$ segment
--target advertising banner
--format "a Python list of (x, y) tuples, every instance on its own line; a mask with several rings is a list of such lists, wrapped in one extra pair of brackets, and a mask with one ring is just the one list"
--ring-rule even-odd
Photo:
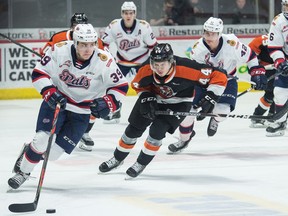
[[(32, 71), (39, 59), (37, 56), (28, 50), (17, 45), (5, 39), (0, 38), (0, 99), (11, 98), (18, 97), (19, 92), (25, 95), (22, 97), (30, 97), (31, 91), (33, 92), (33, 97), (35, 90), (32, 85), (32, 76), (31, 78)], [(181, 28), (171, 27), (155, 27), (154, 31), (157, 36), (159, 43), (164, 42), (170, 43), (176, 55), (183, 57), (188, 57), (194, 44), (201, 36), (202, 26), (197, 26), (189, 27), (181, 26)], [(44, 46), (49, 37), (60, 29), (47, 30), (35, 29), (29, 31), (25, 30), (13, 29), (5, 34), (25, 46), (37, 52)], [(261, 28), (256, 26), (252, 28), (238, 26), (238, 28), (233, 27), (226, 26), (226, 31), (228, 30), (235, 33), (237, 32), (242, 33), (253, 33), (257, 35), (238, 35), (239, 38), (243, 43), (247, 44), (256, 36), (268, 31), (264, 24)], [(238, 65), (238, 75), (241, 80), (250, 80), (246, 65)], [(113, 43), (109, 48), (112, 54), (116, 53), (115, 45)], [(166, 34), (161, 35), (160, 28), (165, 28)], [(97, 29), (99, 34), (105, 29), (101, 29)], [(29, 89), (30, 93), (25, 93), (26, 89)], [(7, 95), (9, 92), (9, 98)]]

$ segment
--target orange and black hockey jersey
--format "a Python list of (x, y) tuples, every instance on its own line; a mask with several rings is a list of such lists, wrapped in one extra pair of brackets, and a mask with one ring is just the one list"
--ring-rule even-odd
[(196, 85), (205, 88), (210, 91), (212, 91), (217, 95), (222, 95), (227, 84), (227, 78), (226, 73), (215, 68), (205, 64), (201, 64), (187, 58), (183, 58), (176, 56), (174, 56), (176, 63), (172, 71), (169, 75), (161, 78), (155, 73), (152, 70), (149, 63), (149, 59), (141, 66), (131, 84), (132, 88), (138, 93), (142, 92), (147, 91), (151, 92), (155, 94), (159, 103), (170, 103), (191, 102), (194, 94), (194, 88)]
[(264, 66), (269, 64), (273, 64), (273, 59), (270, 57), (267, 46), (268, 44), (268, 35), (262, 35), (255, 38), (249, 43), (249, 47), (257, 54), (259, 61), (260, 64)]
[[(58, 32), (54, 34), (41, 50), (40, 53), (43, 56), (48, 48), (53, 46), (55, 44), (59, 42), (69, 40), (73, 40), (73, 31), (71, 30), (65, 30)], [(99, 37), (98, 39), (98, 48), (103, 50), (104, 46), (102, 41)]]

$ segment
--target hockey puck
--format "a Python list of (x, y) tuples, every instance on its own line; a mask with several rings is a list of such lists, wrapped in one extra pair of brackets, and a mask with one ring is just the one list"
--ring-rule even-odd
[(46, 213), (56, 213), (56, 209), (46, 209)]

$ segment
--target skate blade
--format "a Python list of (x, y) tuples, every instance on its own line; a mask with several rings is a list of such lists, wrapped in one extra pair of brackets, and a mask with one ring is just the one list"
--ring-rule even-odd
[(182, 150), (184, 149), (180, 150), (175, 152), (173, 152), (169, 150), (165, 153), (168, 155), (176, 155), (184, 151)]
[(6, 191), (6, 193), (11, 193), (17, 190), (18, 189), (15, 189), (10, 186), (9, 185)]
[(267, 128), (267, 125), (263, 124), (265, 125), (261, 124), (250, 124), (250, 126), (248, 127), (253, 128)]
[(285, 132), (283, 131), (279, 131), (275, 133), (266, 133), (266, 136), (269, 137), (277, 137), (284, 136)]
[(91, 148), (81, 145), (79, 145), (78, 148), (84, 151), (91, 152), (92, 150), (92, 146)]
[(120, 119), (112, 119), (110, 120), (103, 120), (103, 123), (106, 124), (119, 124), (120, 123)]
[(137, 177), (132, 177), (126, 174), (125, 178), (123, 179), (129, 181), (137, 179), (135, 178)]

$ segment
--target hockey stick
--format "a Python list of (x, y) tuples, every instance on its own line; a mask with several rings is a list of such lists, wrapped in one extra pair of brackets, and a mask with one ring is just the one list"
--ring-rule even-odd
[(164, 111), (155, 111), (156, 116), (157, 115), (161, 115), (180, 116), (194, 116), (217, 117), (227, 117), (232, 118), (251, 119), (259, 119), (276, 120), (280, 119), (288, 110), (288, 101), (286, 101), (286, 102), (281, 110), (277, 113), (272, 115), (266, 116), (256, 115), (238, 114), (218, 114), (210, 113), (192, 112), (180, 112), (168, 110)]
[(60, 110), (60, 104), (58, 103), (55, 110), (54, 117), (52, 123), (52, 128), (50, 132), (50, 136), (48, 142), (47, 148), (45, 153), (42, 167), (38, 185), (35, 198), (33, 202), (31, 203), (18, 203), (9, 205), (9, 207), (8, 207), (10, 211), (15, 213), (28, 212), (35, 211), (37, 207), (40, 196), (40, 194), (42, 187), (46, 169), (51, 148), (54, 135), (56, 129), (56, 125), (58, 118)]
[(1, 33), (0, 32), (0, 37), (1, 35), (4, 39), (5, 38), (11, 42), (25, 49), (38, 56), (39, 57), (41, 57), (41, 55), (35, 51), (23, 45), (7, 36)]

